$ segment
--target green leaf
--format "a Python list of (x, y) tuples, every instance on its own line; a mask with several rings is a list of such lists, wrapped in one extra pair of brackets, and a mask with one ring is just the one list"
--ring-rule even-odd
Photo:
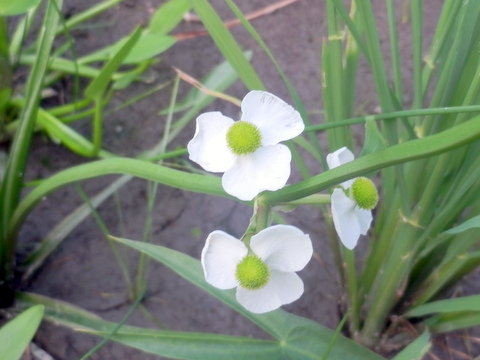
[[(203, 360), (222, 360), (227, 359), (237, 360), (252, 359), (261, 360), (282, 359), (283, 348), (279, 342), (255, 339), (246, 337), (221, 335), (217, 334), (141, 329), (143, 328), (123, 327), (112, 337), (113, 340), (134, 348), (150, 353), (176, 359)], [(108, 335), (108, 332), (89, 332), (96, 335)]]
[(164, 35), (171, 31), (182, 19), (185, 13), (191, 9), (191, 5), (189, 0), (170, 0), (158, 8), (153, 15), (150, 20), (149, 26), (148, 30), (153, 34)]
[(475, 311), (480, 312), (480, 295), (474, 295), (458, 298), (441, 300), (432, 302), (416, 307), (405, 314), (405, 316), (410, 317), (416, 317), (423, 316), (435, 313), (463, 312), (466, 311)]
[(428, 331), (426, 331), (419, 337), (411, 343), (391, 360), (421, 360), (423, 357), (429, 350), (431, 346), (430, 335)]
[[(65, 124), (45, 110), (39, 108), (37, 115), (38, 124), (51, 136), (60, 141), (63, 145), (79, 155), (86, 156), (90, 156), (91, 152), (93, 148), (93, 144), (88, 140), (73, 129)], [(113, 156), (112, 154), (102, 150), (99, 155), (102, 157), (109, 157)]]
[(41, 0), (0, 0), (0, 16), (7, 16), (18, 15), (27, 12), (31, 8), (39, 4)]
[[(176, 40), (173, 36), (165, 36), (149, 33), (144, 32), (135, 44), (129, 53), (123, 61), (124, 64), (135, 64), (145, 60), (153, 57), (165, 51), (169, 48), (175, 44)], [(129, 40), (127, 39), (122, 39), (112, 48), (112, 52), (115, 53)]]
[(19, 315), (4, 325), (0, 330), (0, 355), (0, 359), (5, 360), (19, 360), (28, 345), (36, 332), (39, 325), (42, 319), (44, 311), (44, 305), (35, 305), (24, 311)]
[(384, 150), (386, 147), (386, 143), (385, 139), (382, 134), (379, 130), (376, 123), (375, 119), (370, 117), (365, 117), (365, 138), (364, 145), (360, 154), (361, 156), (373, 153), (377, 151)]
[(478, 311), (472, 312), (466, 312), (449, 313), (439, 314), (435, 316), (424, 321), (423, 324), (431, 329), (432, 332), (440, 333), (441, 332), (449, 332), (457, 330), (464, 329), (480, 325), (480, 314)]
[(29, 153), (31, 139), (35, 126), (36, 115), (43, 86), (44, 78), (55, 36), (55, 30), (58, 24), (60, 10), (64, 0), (49, 0), (37, 45), (36, 61), (32, 68), (27, 82), (25, 94), (26, 102), (20, 116), (20, 122), (10, 149), (9, 159), (3, 180), (0, 187), (0, 283), (10, 280), (13, 267), (9, 264), (13, 261), (15, 246), (15, 237), (8, 238), (6, 233), (13, 213), (19, 201), (23, 184), (23, 178)]
[(475, 228), (479, 228), (480, 226), (480, 215), (478, 215), (462, 223), (462, 224), (452, 228), (444, 232), (445, 234), (454, 235), (459, 234), (470, 229)]
[(106, 64), (98, 75), (89, 85), (85, 91), (86, 97), (95, 100), (100, 100), (112, 78), (113, 75), (123, 63), (125, 59), (139, 39), (142, 33), (141, 28), (137, 27), (127, 40), (117, 51), (110, 61)]
[[(116, 241), (142, 252), (165, 265), (182, 277), (223, 302), (244, 316), (277, 339), (282, 340), (281, 343), (284, 349), (284, 356), (278, 359), (316, 359), (329, 348), (329, 343), (335, 332), (313, 321), (278, 310), (263, 314), (253, 314), (246, 310), (237, 302), (233, 291), (220, 290), (210, 285), (205, 281), (201, 265), (199, 261), (189, 256), (177, 251), (156, 245), (112, 237)], [(337, 336), (336, 345), (330, 352), (330, 360), (342, 360), (346, 359), (353, 360), (361, 359), (378, 360), (382, 358), (369, 350), (342, 336)]]

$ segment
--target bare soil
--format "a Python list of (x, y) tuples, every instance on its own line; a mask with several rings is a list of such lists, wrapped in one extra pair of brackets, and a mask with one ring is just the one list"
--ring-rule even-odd
[[(110, 246), (94, 220), (90, 217), (78, 227), (54, 253), (25, 288), (30, 291), (69, 302), (99, 315), (106, 320), (119, 321), (130, 308), (125, 283)], [(321, 122), (321, 45), (326, 33), (324, 1), (301, 0), (252, 21), (293, 83), (307, 107), (313, 114), (314, 122)], [(154, 213), (152, 241), (199, 258), (206, 236), (216, 228), (240, 237), (248, 224), (252, 209), (232, 201), (159, 186)], [(248, 336), (265, 337), (262, 331), (226, 307), (158, 264), (151, 262), (147, 294), (143, 306), (167, 328), (185, 331), (199, 331)], [(328, 243), (326, 229), (319, 208), (301, 208), (285, 216), (290, 223), (311, 234), (317, 256), (300, 274), (306, 285), (302, 298), (284, 309), (312, 319), (334, 329), (339, 321), (338, 304), (342, 296)], [(165, 118), (156, 114), (169, 102), (170, 91), (166, 89), (121, 111), (108, 115), (105, 120), (105, 147), (109, 150), (127, 156), (134, 156), (156, 144), (162, 135)], [(128, 34), (136, 25), (146, 25), (151, 14), (163, 1), (146, 0), (142, 1), (127, 1), (90, 22), (92, 26), (74, 33), (78, 54), (84, 54)], [(223, 60), (208, 35), (179, 42), (162, 57), (162, 61), (147, 72), (155, 84), (173, 78), (173, 65), (198, 79)], [(111, 234), (141, 240), (146, 217), (147, 182), (135, 178), (119, 191), (123, 222), (118, 217), (118, 206), (113, 198), (106, 201), (98, 209)], [(20, 254), (24, 254), (72, 210), (81, 203), (77, 190), (70, 186), (57, 191), (44, 200), (29, 217), (20, 234)], [(50, 323), (43, 323), (34, 341), (58, 360), (78, 359), (100, 340), (96, 337), (78, 333)], [(38, 134), (34, 140), (27, 175), (29, 179), (43, 178), (62, 169), (86, 161)], [(271, 92), (289, 101), (288, 93), (270, 61), (244, 29), (237, 27), (231, 30), (244, 49), (253, 49), (253, 64)], [(377, 104), (373, 82), (367, 64), (361, 63), (358, 85), (358, 106), (362, 105), (364, 112), (374, 112)], [(110, 342), (90, 359), (156, 359), (160, 358)], [(407, 99), (411, 88), (410, 39), (409, 23), (400, 23), (400, 42), (404, 57), (403, 65)], [(442, 4), (441, 0), (424, 0), (426, 44), (429, 44)], [(384, 1), (374, 0), (383, 43), (389, 44)], [(82, 187), (93, 197), (115, 178), (105, 177), (82, 183)], [(119, 94), (113, 101), (113, 107), (149, 88), (152, 84), (138, 84)], [(93, 0), (65, 0), (64, 12), (73, 14), (98, 2)], [(246, 14), (272, 4), (270, 0), (245, 0), (237, 3)], [(480, 293), (478, 272), (457, 287), (466, 293)], [(135, 325), (155, 328), (155, 323), (138, 310), (127, 323)], [(207, 110), (219, 110), (235, 118), (239, 109), (223, 102), (216, 102)], [(225, 20), (234, 18), (222, 0), (210, 1)], [(183, 33), (202, 29), (200, 22), (183, 22), (174, 32)], [(441, 351), (443, 346), (458, 348), (458, 342), (454, 336), (449, 338), (439, 337), (436, 341)], [(194, 132), (194, 126), (189, 126), (174, 143), (184, 147)], [(228, 92), (241, 99), (247, 90), (237, 82)], [(456, 357), (449, 350), (438, 354), (442, 360)], [(67, 83), (65, 89), (59, 89), (58, 102), (72, 87)], [(89, 133), (89, 125), (87, 121), (79, 125), (79, 130)], [(472, 348), (471, 357), (480, 355), (479, 348)], [(189, 87), (182, 84), (180, 92), (184, 95)], [(136, 256), (132, 255), (131, 269), (135, 268)], [(299, 175), (294, 173), (290, 181), (298, 181)], [(390, 58), (386, 46), (387, 65)], [(361, 239), (363, 249), (367, 239)]]

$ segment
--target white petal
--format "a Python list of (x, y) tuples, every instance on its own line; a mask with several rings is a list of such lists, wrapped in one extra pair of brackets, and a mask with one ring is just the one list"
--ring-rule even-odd
[(283, 272), (271, 270), (269, 283), (261, 289), (257, 290), (248, 290), (239, 286), (237, 289), (236, 296), (238, 302), (248, 310), (253, 313), (265, 313), (276, 309), (283, 305), (290, 303), (298, 299), (303, 294), (304, 288), (303, 282), (297, 274), (290, 272)]
[(334, 226), (339, 237), (344, 246), (351, 250), (356, 246), (360, 233), (360, 226), (357, 215), (355, 210), (356, 206), (355, 202), (346, 196), (343, 190), (336, 188), (331, 195), (331, 207)]
[(201, 256), (201, 260), (206, 280), (210, 284), (220, 289), (230, 289), (236, 287), (238, 284), (235, 274), (237, 264), (247, 255), (248, 251), (245, 245), (241, 241), (222, 231), (217, 230), (209, 234)]
[(354, 154), (346, 147), (342, 147), (334, 152), (327, 155), (327, 158), (326, 158), (329, 169), (332, 169), (349, 162), (354, 160)]
[[(349, 162), (354, 160), (354, 154), (346, 147), (342, 147), (334, 152), (327, 155), (326, 160), (330, 170), (332, 169)], [(344, 189), (349, 189), (352, 185), (354, 180), (350, 179), (340, 184)]]
[(293, 272), (302, 270), (311, 259), (313, 252), (312, 244), (309, 235), (305, 234), (299, 229), (293, 226), (285, 225), (275, 225), (261, 231), (251, 238), (250, 246), (254, 253), (266, 262), (269, 267), (276, 270)]
[(305, 127), (302, 119), (299, 113), (292, 107), (276, 96), (270, 93), (262, 91), (251, 91), (243, 98), (241, 106), (242, 112), (242, 116), (241, 120), (255, 124), (260, 129), (262, 136), (262, 145), (273, 145), (283, 141), (291, 139), (302, 133)]
[(356, 215), (358, 219), (360, 230), (360, 234), (365, 235), (366, 235), (370, 227), (371, 223), (373, 219), (372, 214), (373, 213), (369, 210), (362, 209), (357, 206), (355, 210), (356, 211)]
[(273, 191), (282, 188), (286, 183), (290, 175), (290, 167), (291, 155), (290, 150), (284, 145), (278, 144), (272, 146), (262, 147), (252, 154), (238, 157), (236, 162), (230, 169), (226, 171), (222, 178), (222, 184), (224, 189), (227, 193), (245, 201), (251, 200), (262, 191), (267, 190)]
[(230, 168), (234, 163), (237, 156), (230, 151), (227, 144), (226, 135), (230, 127), (235, 121), (223, 115), (219, 112), (209, 112), (200, 115), (196, 120), (196, 131), (193, 139), (188, 143), (187, 147), (190, 159), (198, 164), (207, 171), (214, 172), (224, 172)]

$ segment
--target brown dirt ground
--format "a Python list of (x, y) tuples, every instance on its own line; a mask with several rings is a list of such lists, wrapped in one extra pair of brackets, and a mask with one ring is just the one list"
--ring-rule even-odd
[[(119, 321), (130, 307), (121, 273), (110, 248), (93, 219), (89, 218), (76, 229), (47, 261), (28, 286), (27, 290), (70, 302), (95, 313), (108, 320)], [(299, 92), (308, 109), (315, 112), (314, 121), (320, 123), (321, 97), (321, 44), (326, 32), (323, 1), (302, 0), (252, 21)], [(154, 211), (153, 242), (176, 249), (198, 258), (208, 233), (217, 228), (239, 236), (248, 225), (251, 209), (235, 202), (181, 191), (160, 186)], [(243, 318), (157, 264), (151, 263), (145, 308), (164, 324), (173, 330), (198, 331), (264, 337), (262, 332)], [(332, 328), (339, 322), (337, 306), (341, 293), (334, 269), (324, 224), (319, 209), (301, 208), (285, 217), (291, 223), (311, 234), (318, 260), (311, 262), (301, 274), (307, 288), (303, 297), (284, 309), (312, 319)], [(170, 93), (166, 90), (105, 118), (105, 148), (131, 157), (156, 144), (162, 135), (164, 118), (156, 113), (168, 104)], [(146, 25), (152, 11), (164, 1), (157, 0), (127, 1), (90, 22), (93, 26), (75, 33), (77, 52), (81, 54), (110, 43), (131, 31), (135, 25)], [(163, 61), (149, 70), (149, 75), (158, 83), (172, 77), (171, 66), (175, 66), (198, 79), (223, 60), (210, 38), (205, 36), (179, 42), (163, 56)], [(26, 252), (81, 201), (74, 187), (66, 187), (49, 196), (34, 210), (20, 233), (20, 252)], [(100, 340), (95, 337), (77, 333), (45, 322), (34, 340), (57, 360), (77, 359)], [(34, 141), (27, 175), (29, 179), (44, 177), (85, 160), (37, 135)], [(127, 238), (141, 239), (146, 213), (146, 181), (136, 179), (128, 183), (119, 193)], [(288, 93), (271, 63), (244, 29), (237, 27), (231, 31), (245, 49), (253, 49), (253, 63), (270, 91), (287, 100)], [(373, 112), (376, 106), (375, 90), (366, 63), (361, 63), (358, 85), (358, 105), (366, 104), (365, 111)], [(110, 343), (94, 355), (91, 359), (159, 359), (151, 355)], [(114, 200), (110, 199), (98, 208), (112, 235), (123, 235)], [(409, 24), (400, 23), (400, 42), (405, 55), (404, 65), (405, 89), (411, 88), (411, 66), (408, 57), (410, 43)], [(425, 24), (426, 44), (433, 31), (442, 4), (441, 0), (426, 0), (423, 5), (427, 15)], [(65, 0), (64, 12), (74, 13), (95, 4), (96, 0)], [(113, 180), (114, 176), (82, 183), (88, 194), (94, 195)], [(112, 103), (117, 105), (152, 85), (140, 84), (119, 93)], [(246, 14), (273, 3), (268, 0), (245, 0), (238, 3)], [(459, 285), (466, 293), (479, 293), (478, 273)], [(231, 105), (216, 101), (210, 108), (235, 116), (239, 111)], [(128, 322), (133, 325), (153, 327), (153, 323), (138, 311)], [(375, 0), (379, 25), (386, 29), (384, 1)], [(212, 0), (224, 20), (233, 17), (222, 0)], [(187, 22), (174, 31), (178, 33), (201, 29), (201, 23)], [(189, 127), (174, 143), (184, 146), (193, 135), (194, 127)], [(436, 338), (439, 347), (458, 345), (454, 336)], [(228, 92), (240, 99), (247, 90), (237, 82)], [(381, 31), (382, 43), (388, 44), (388, 31)], [(78, 129), (89, 133), (88, 122), (83, 122)], [(181, 93), (185, 93), (189, 86), (181, 85)], [(441, 358), (450, 359), (448, 352), (443, 352)], [(298, 174), (293, 174), (291, 182), (298, 180)], [(390, 56), (385, 48), (387, 64)], [(59, 97), (68, 95), (59, 90)], [(470, 354), (479, 355), (478, 348)]]

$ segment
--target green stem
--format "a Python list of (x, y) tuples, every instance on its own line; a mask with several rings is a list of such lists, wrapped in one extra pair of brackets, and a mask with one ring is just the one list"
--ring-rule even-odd
[(402, 75), (400, 65), (400, 51), (398, 41), (398, 35), (396, 18), (394, 0), (387, 0), (387, 9), (389, 30), (389, 34), (391, 47), (392, 69), (394, 81), (395, 93), (398, 102), (401, 106), (403, 103), (403, 90)]
[[(174, 81), (173, 86), (169, 109), (166, 120), (162, 139), (157, 146), (152, 149), (150, 153), (160, 154), (164, 154), (168, 145), (173, 113), (177, 98), (180, 78), (177, 76)], [(151, 238), (153, 219), (154, 206), (158, 188), (158, 183), (149, 182), (147, 192), (148, 196), (147, 211), (147, 216), (145, 222), (142, 242), (150, 242)], [(139, 256), (137, 272), (136, 287), (136, 294), (141, 293), (145, 291), (148, 279), (148, 271), (149, 257), (142, 252)]]
[(283, 202), (296, 200), (321, 191), (340, 182), (374, 171), (394, 165), (408, 162), (414, 160), (427, 157), (447, 151), (468, 143), (480, 138), (480, 115), (468, 121), (443, 132), (422, 139), (418, 139), (392, 146), (380, 151), (360, 157), (353, 161), (310, 178), (293, 185), (287, 186), (275, 192), (264, 192), (263, 195), (268, 202), (273, 205), (278, 202)]
[(398, 118), (405, 118), (419, 116), (465, 113), (473, 113), (480, 112), (480, 105), (472, 105), (470, 106), (437, 107), (435, 108), (413, 110), (407, 110), (385, 113), (374, 115), (370, 115), (342, 120), (334, 123), (329, 123), (310, 126), (305, 129), (305, 132), (320, 131), (335, 127), (347, 126), (364, 123), (368, 120), (392, 120)]
[(12, 91), (12, 70), (11, 65), (9, 59), (9, 48), (8, 44), (7, 23), (5, 17), (0, 16), (0, 85), (0, 138), (2, 138), (4, 129), (6, 123), (5, 114), (6, 107)]
[(356, 268), (355, 252), (351, 250), (345, 249), (343, 253), (345, 264), (346, 292), (347, 290), (349, 309), (348, 313), (349, 315), (349, 326), (352, 337), (355, 340), (358, 336), (358, 332), (360, 328), (360, 319), (359, 315), (360, 307), (358, 287), (358, 280)]
[(412, 36), (413, 58), (413, 69), (414, 87), (413, 91), (414, 97), (412, 108), (417, 109), (422, 107), (423, 97), (422, 72), (422, 54), (423, 46), (422, 42), (423, 38), (422, 33), (422, 1), (412, 1), (410, 5), (411, 6), (412, 22)]

